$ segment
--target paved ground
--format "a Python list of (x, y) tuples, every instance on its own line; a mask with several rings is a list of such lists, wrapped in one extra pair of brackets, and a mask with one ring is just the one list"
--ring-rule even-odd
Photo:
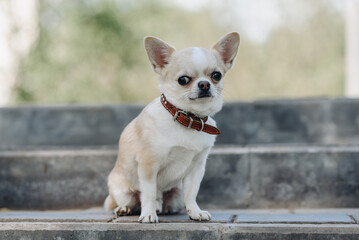
[(44, 238), (51, 239), (157, 239), (267, 239), (359, 239), (359, 209), (335, 209), (297, 210), (222, 210), (211, 211), (213, 217), (212, 221), (199, 223), (188, 219), (186, 214), (159, 216), (160, 224), (141, 224), (137, 222), (138, 216), (122, 217), (114, 220), (112, 214), (100, 209), (61, 211), (10, 211), (3, 209), (0, 213), (0, 239), (40, 239)]

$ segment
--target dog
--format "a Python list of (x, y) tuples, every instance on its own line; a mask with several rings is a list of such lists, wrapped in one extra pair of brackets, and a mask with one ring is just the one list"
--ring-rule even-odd
[(212, 116), (222, 108), (222, 91), (224, 84), (223, 78), (227, 71), (232, 67), (239, 48), (240, 38), (238, 32), (233, 32), (224, 36), (209, 49), (196, 47), (188, 48), (178, 51), (172, 46), (158, 38), (150, 36), (144, 39), (144, 45), (150, 62), (154, 70), (159, 76), (159, 85), (162, 95), (149, 103), (133, 121), (129, 123), (122, 133), (119, 142), (119, 149), (117, 161), (108, 178), (109, 194), (104, 203), (105, 210), (114, 210), (116, 216), (140, 214), (138, 221), (144, 223), (158, 223), (158, 213), (168, 214), (178, 212), (185, 208), (191, 220), (206, 221), (211, 220), (211, 213), (200, 209), (196, 201), (197, 194), (204, 174), (207, 157), (215, 141), (216, 136), (220, 133)]

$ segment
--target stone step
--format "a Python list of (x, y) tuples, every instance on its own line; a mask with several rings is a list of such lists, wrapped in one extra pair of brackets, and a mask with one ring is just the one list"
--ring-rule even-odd
[[(359, 207), (359, 146), (274, 146), (236, 147), (217, 147), (212, 150), (207, 163), (205, 176), (202, 182), (198, 198), (200, 206), (211, 209), (227, 208), (308, 208)], [(107, 194), (106, 178), (115, 163), (116, 155), (116, 149), (104, 148), (93, 149), (87, 148), (79, 149), (48, 149), (40, 150), (36, 149), (0, 151), (0, 208), (21, 209), (62, 209), (91, 207), (101, 205)]]
[[(241, 145), (271, 143), (306, 143), (329, 144), (359, 144), (359, 99), (299, 99), (297, 100), (279, 100), (226, 103), (221, 111), (215, 117), (222, 133), (217, 139), (217, 144), (228, 144)], [(106, 105), (84, 106), (77, 105), (44, 107), (14, 107), (0, 108), (0, 149), (14, 146), (34, 146), (55, 145), (75, 146), (116, 145), (123, 128), (140, 113), (144, 105), (124, 105)]]
[(138, 216), (131, 216), (114, 219), (112, 214), (101, 209), (90, 209), (85, 211), (74, 210), (70, 211), (0, 211), (0, 239), (110, 239), (222, 239), (253, 239), (257, 240), (288, 239), (294, 240), (301, 239), (311, 240), (309, 239), (353, 240), (359, 238), (359, 209), (285, 210), (270, 210), (266, 209), (258, 210), (212, 210), (212, 220), (208, 222), (197, 222), (188, 219), (187, 215), (183, 213), (174, 215), (159, 216), (160, 223), (154, 224), (141, 224), (137, 222)]

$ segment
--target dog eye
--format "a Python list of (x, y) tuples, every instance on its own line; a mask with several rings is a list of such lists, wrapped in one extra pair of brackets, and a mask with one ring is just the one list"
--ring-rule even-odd
[(190, 77), (186, 76), (181, 76), (180, 78), (179, 76), (178, 83), (183, 86), (183, 85), (187, 85), (190, 81), (191, 82), (192, 79)]
[(222, 74), (219, 72), (216, 71), (211, 74), (211, 78), (216, 81), (220, 81), (222, 77)]

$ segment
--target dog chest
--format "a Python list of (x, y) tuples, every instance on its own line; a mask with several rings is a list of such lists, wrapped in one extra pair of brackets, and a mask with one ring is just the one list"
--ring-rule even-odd
[(161, 163), (161, 166), (157, 179), (158, 188), (164, 191), (168, 190), (180, 184), (182, 180), (189, 172), (194, 166), (197, 160), (198, 152), (196, 151), (184, 148), (184, 147), (178, 146), (171, 148), (166, 157)]

